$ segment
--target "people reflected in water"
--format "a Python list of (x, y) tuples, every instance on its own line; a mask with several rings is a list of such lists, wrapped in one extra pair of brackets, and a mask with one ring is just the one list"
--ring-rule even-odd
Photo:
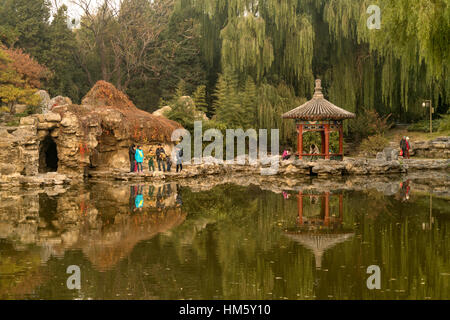
[(159, 212), (165, 211), (174, 207), (181, 207), (182, 202), (179, 185), (173, 185), (169, 183), (168, 184), (154, 185), (148, 185), (148, 193), (143, 194), (147, 186), (139, 185), (130, 186), (130, 213), (139, 212), (143, 211), (145, 205), (148, 209), (150, 213), (155, 209)]
[(183, 203), (182, 199), (181, 190), (180, 186), (178, 185), (177, 184), (177, 188), (176, 203), (176, 207), (181, 207)]
[(401, 201), (404, 202), (408, 201), (410, 198), (410, 181), (408, 178), (407, 180), (400, 183), (400, 193)]
[(134, 211), (142, 211), (142, 209), (144, 205), (143, 189), (144, 185), (143, 187), (142, 185), (137, 188), (138, 189), (137, 194), (135, 198), (135, 207)]

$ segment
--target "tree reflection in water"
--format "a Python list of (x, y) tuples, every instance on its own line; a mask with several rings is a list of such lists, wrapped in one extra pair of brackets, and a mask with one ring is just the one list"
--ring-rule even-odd
[[(263, 190), (256, 186), (222, 185), (201, 191), (168, 183), (135, 185), (105, 184), (86, 185), (67, 190), (55, 189), (45, 191), (49, 196), (39, 196), (39, 192), (0, 192), (0, 298), (27, 297), (31, 298), (158, 299), (331, 299), (335, 298), (352, 299), (440, 299), (449, 298), (450, 241), (448, 236), (450, 211), (447, 197), (434, 194), (431, 204), (430, 194), (410, 182), (408, 201), (402, 201), (403, 193), (398, 180), (381, 188), (384, 192), (371, 189), (356, 191), (301, 184), (279, 193)], [(82, 289), (78, 292), (68, 291), (64, 284), (67, 278), (66, 267), (73, 264), (80, 266), (82, 273)], [(368, 290), (366, 286), (366, 267), (373, 264), (379, 265), (382, 271), (382, 290)]]

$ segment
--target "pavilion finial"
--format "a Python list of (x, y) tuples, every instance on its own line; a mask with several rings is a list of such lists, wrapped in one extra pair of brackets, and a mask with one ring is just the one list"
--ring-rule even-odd
[(315, 82), (315, 91), (313, 97), (314, 98), (323, 98), (322, 88), (321, 85), (321, 81), (320, 79), (316, 79)]

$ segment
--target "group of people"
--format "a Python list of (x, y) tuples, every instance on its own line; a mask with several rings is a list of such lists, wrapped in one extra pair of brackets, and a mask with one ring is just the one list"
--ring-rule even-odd
[[(129, 149), (130, 172), (134, 172), (143, 173), (143, 165), (144, 159), (148, 159), (148, 165), (149, 171), (155, 171), (155, 158), (157, 163), (159, 171), (170, 172), (172, 167), (172, 160), (170, 156), (171, 155), (167, 155), (165, 149), (159, 143), (154, 155), (150, 154), (146, 157), (144, 156), (144, 152), (141, 145), (137, 146), (133, 144)], [(177, 147), (176, 152), (176, 172), (181, 172), (183, 168), (182, 161), (183, 153), (183, 149)]]
[(410, 157), (409, 152), (410, 148), (409, 137), (403, 136), (400, 142), (400, 155), (401, 157), (409, 159)]

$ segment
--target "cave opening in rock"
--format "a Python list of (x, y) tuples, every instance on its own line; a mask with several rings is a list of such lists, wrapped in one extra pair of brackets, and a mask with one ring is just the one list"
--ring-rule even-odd
[(58, 157), (57, 146), (54, 140), (48, 135), (40, 144), (39, 163), (39, 172), (42, 173), (52, 172), (56, 172), (58, 168)]

